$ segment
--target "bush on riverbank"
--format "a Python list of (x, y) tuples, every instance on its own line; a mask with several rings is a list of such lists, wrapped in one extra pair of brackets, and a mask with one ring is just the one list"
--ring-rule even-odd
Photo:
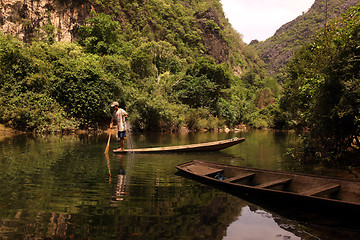
[[(17, 129), (29, 131), (60, 131), (107, 127), (111, 116), (111, 110), (109, 106), (112, 101), (118, 101), (129, 112), (131, 125), (138, 130), (153, 130), (176, 129), (183, 127), (191, 129), (213, 129), (236, 125), (244, 122), (256, 126), (266, 127), (271, 126), (271, 114), (267, 107), (275, 104), (273, 100), (276, 91), (267, 85), (262, 70), (251, 70), (251, 74), (245, 74), (243, 78), (236, 77), (228, 63), (216, 63), (212, 57), (201, 52), (197, 46), (185, 45), (180, 48), (167, 41), (156, 41), (142, 37), (142, 41), (127, 41), (129, 32), (122, 32), (118, 23), (109, 16), (102, 14), (96, 14), (79, 31), (80, 37), (78, 43), (70, 43), (54, 42), (47, 39), (34, 41), (30, 44), (23, 43), (9, 36), (0, 34), (0, 122)], [(251, 84), (256, 80), (256, 85)], [(251, 118), (245, 117), (252, 114)]]

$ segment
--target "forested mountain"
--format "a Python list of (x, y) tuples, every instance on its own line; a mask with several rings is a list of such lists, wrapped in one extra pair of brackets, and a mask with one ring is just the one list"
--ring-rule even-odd
[[(108, 128), (111, 115), (110, 103), (117, 100), (129, 114), (128, 122), (137, 130), (177, 130), (181, 128), (196, 130), (236, 127), (241, 124), (257, 128), (271, 127), (304, 129), (304, 159), (312, 159), (333, 164), (359, 162), (360, 150), (360, 114), (359, 55), (360, 7), (356, 0), (316, 0), (309, 11), (281, 28), (267, 41), (249, 45), (244, 44), (239, 34), (235, 32), (224, 15), (220, 0), (67, 0), (1, 0), (0, 6), (0, 123), (15, 129), (40, 132), (61, 132), (69, 130)], [(255, 51), (259, 50), (262, 61)], [(337, 14), (339, 18), (331, 21)]]
[[(285, 24), (277, 30), (275, 34), (264, 42), (252, 41), (251, 45), (252, 45), (258, 50), (260, 58), (264, 61), (267, 66), (268, 71), (274, 75), (278, 74), (282, 75), (284, 73), (283, 68), (289, 61), (293, 55), (293, 51), (300, 48), (304, 44), (310, 41), (314, 33), (325, 27), (326, 23), (340, 14), (346, 12), (351, 6), (355, 6), (360, 1), (356, 0), (315, 0), (315, 1), (311, 8), (307, 12), (290, 22)], [(282, 76), (280, 80), (284, 80)]]
[(183, 126), (192, 129), (213, 128), (236, 125), (244, 122), (257, 127), (266, 127), (272, 125), (271, 113), (278, 88), (276, 83), (266, 76), (262, 67), (262, 62), (253, 49), (243, 43), (240, 36), (234, 31), (224, 15), (220, 1), (208, 0), (189, 1), (159, 0), (135, 0), (116, 1), (94, 0), (32, 0), (18, 1), (0, 1), (0, 22), (2, 35), (0, 37), (0, 82), (1, 122), (14, 128), (41, 131), (105, 126), (109, 120), (110, 114), (109, 104), (115, 100), (120, 101), (130, 114), (130, 120), (135, 129), (175, 129)]
[[(240, 74), (249, 65), (256, 64), (256, 56), (251, 53), (247, 54), (248, 50), (245, 45), (229, 24), (224, 15), (220, 1), (207, 0), (195, 1), (169, 1), (158, 0), (112, 1), (90, 0), (70, 0), (66, 1), (54, 0), (29, 0), (21, 1), (5, 0), (0, 2), (0, 29), (3, 34), (10, 34), (17, 37), (25, 42), (31, 42), (36, 39), (40, 39), (50, 34), (55, 41), (65, 42), (76, 42), (79, 37), (79, 26), (84, 25), (87, 19), (91, 18), (96, 13), (102, 13), (112, 16), (114, 20), (119, 22), (119, 26), (123, 36), (136, 40), (143, 38), (149, 41), (165, 41), (177, 47), (180, 51), (184, 51), (184, 46), (196, 51), (193, 55), (201, 53), (213, 57), (217, 63), (230, 62), (238, 67)], [(191, 54), (187, 52), (183, 54)]]

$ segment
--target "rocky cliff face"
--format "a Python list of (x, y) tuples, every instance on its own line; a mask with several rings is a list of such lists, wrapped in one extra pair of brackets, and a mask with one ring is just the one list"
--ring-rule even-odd
[[(92, 18), (92, 9), (96, 12), (111, 15), (120, 23), (122, 30), (130, 36), (135, 32), (142, 34), (148, 33), (149, 37), (157, 41), (167, 41), (187, 47), (198, 44), (201, 52), (205, 55), (213, 57), (217, 63), (231, 63), (237, 76), (241, 75), (250, 65), (259, 67), (262, 63), (256, 55), (247, 50), (248, 46), (243, 42), (238, 34), (234, 31), (223, 13), (220, 2), (216, 0), (202, 0), (208, 4), (198, 4), (197, 1), (180, 0), (161, 6), (151, 6), (155, 3), (160, 3), (164, 1), (119, 1), (115, 2), (103, 0), (0, 0), (0, 33), (16, 36), (21, 40), (28, 43), (35, 39), (43, 39), (73, 42), (77, 40), (79, 26), (84, 25), (87, 19)], [(180, 29), (175, 29), (174, 26), (169, 26), (164, 19), (169, 17), (180, 18), (179, 23), (185, 25)], [(169, 16), (163, 13), (167, 7), (175, 9)], [(187, 37), (177, 36), (186, 30), (192, 32)], [(177, 39), (171, 39), (174, 35)], [(190, 15), (185, 17), (186, 13)]]
[(45, 31), (46, 26), (52, 25), (54, 28), (54, 36), (56, 41), (74, 41), (77, 36), (77, 32), (79, 24), (83, 24), (88, 16), (92, 8), (88, 1), (84, 0), (4, 0), (0, 0), (0, 31), (4, 34), (11, 34), (26, 42), (30, 41), (32, 37)]
[(316, 0), (308, 12), (298, 17), (292, 21), (284, 25), (276, 31), (275, 35), (263, 42), (254, 41), (251, 43), (258, 50), (260, 58), (266, 63), (269, 71), (274, 74), (282, 72), (283, 67), (287, 64), (292, 57), (293, 51), (311, 39), (312, 35), (317, 31), (325, 26), (326, 22), (332, 19), (338, 15), (347, 11), (348, 8), (356, 5), (360, 0)]
[[(29, 42), (35, 37), (41, 38), (41, 34), (46, 36), (46, 31), (53, 29), (54, 41), (73, 41), (77, 40), (78, 34), (78, 26), (85, 23), (86, 18), (90, 17), (91, 10), (95, 9), (101, 12), (105, 11), (101, 7), (92, 5), (90, 1), (86, 0), (0, 0), (0, 31), (4, 34), (9, 34), (17, 37), (24, 42)], [(218, 31), (222, 28), (217, 11), (213, 9), (211, 9), (201, 14), (196, 14), (197, 24), (202, 33), (202, 41), (207, 50), (206, 54), (212, 56), (219, 63), (227, 61), (229, 53), (227, 47)], [(215, 26), (220, 29), (211, 29), (207, 24), (208, 21), (213, 21)], [(126, 13), (123, 17), (118, 18), (126, 21)]]
[[(229, 51), (226, 44), (219, 33), (220, 29), (223, 30), (223, 28), (220, 22), (218, 14), (214, 9), (209, 9), (202, 14), (196, 13), (195, 16), (197, 19), (197, 23), (202, 32), (202, 36), (204, 47), (205, 45), (207, 49), (206, 54), (210, 55), (215, 59), (217, 63), (222, 63), (227, 61), (229, 56)], [(213, 26), (209, 28), (208, 24), (209, 20), (213, 22)]]

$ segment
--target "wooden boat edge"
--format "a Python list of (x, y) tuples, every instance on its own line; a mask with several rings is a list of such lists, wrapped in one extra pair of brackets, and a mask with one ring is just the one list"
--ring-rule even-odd
[(284, 195), (302, 198), (305, 199), (315, 199), (321, 201), (325, 201), (343, 205), (354, 206), (360, 207), (360, 203), (343, 200), (334, 199), (315, 196), (308, 196), (300, 194), (300, 193), (284, 191), (268, 188), (261, 188), (256, 186), (252, 186), (243, 184), (238, 184), (230, 182), (225, 182), (221, 180), (211, 177), (194, 173), (184, 170), (182, 166), (190, 164), (194, 162), (206, 163), (229, 167), (233, 167), (246, 170), (251, 170), (269, 173), (273, 173), (289, 175), (304, 176), (322, 179), (327, 179), (343, 181), (350, 182), (356, 182), (360, 184), (360, 180), (353, 179), (349, 179), (334, 177), (329, 176), (329, 177), (325, 176), (310, 174), (289, 173), (281, 171), (261, 169), (257, 168), (246, 167), (236, 166), (220, 163), (216, 163), (207, 161), (197, 160), (194, 160), (177, 165), (176, 168), (180, 171), (205, 180), (216, 183), (219, 185), (226, 186), (240, 187), (245, 189), (249, 189), (253, 191), (259, 191), (271, 193), (275, 193), (280, 195)]
[[(112, 151), (115, 153), (123, 154), (132, 153), (148, 153), (177, 152), (181, 152), (202, 151), (217, 151), (222, 150), (240, 143), (246, 140), (244, 139), (246, 138), (239, 138), (235, 137), (235, 138), (228, 139), (210, 142), (202, 143), (191, 144), (176, 146), (158, 147), (150, 148), (130, 149), (126, 149), (122, 152), (119, 148)], [(201, 150), (201, 148), (210, 148), (212, 147), (217, 147), (217, 149)]]
[(271, 173), (287, 174), (291, 175), (302, 176), (314, 177), (318, 178), (327, 179), (339, 180), (346, 181), (356, 182), (360, 183), (360, 178), (359, 180), (355, 179), (350, 179), (337, 177), (331, 176), (326, 176), (313, 174), (301, 173), (295, 173), (280, 171), (276, 170), (260, 169), (262, 168), (245, 167), (239, 166), (213, 162), (202, 160), (190, 160), (192, 161), (185, 162), (174, 167), (176, 167), (177, 168), (183, 165), (189, 164), (193, 162), (200, 162), (212, 164), (220, 165), (228, 167), (232, 167), (246, 170), (250, 170), (261, 171)]

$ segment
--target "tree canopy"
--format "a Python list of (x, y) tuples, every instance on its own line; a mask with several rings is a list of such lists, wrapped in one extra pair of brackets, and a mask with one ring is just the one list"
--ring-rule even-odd
[(326, 28), (317, 35), (312, 42), (306, 45), (299, 51), (295, 55), (289, 66), (288, 70), (290, 77), (284, 87), (283, 95), (281, 99), (281, 106), (299, 126), (307, 129), (308, 133), (304, 141), (306, 157), (317, 157), (323, 161), (327, 161), (336, 164), (346, 159), (359, 158), (360, 144), (360, 31), (360, 5), (357, 5), (337, 19), (329, 23)]

